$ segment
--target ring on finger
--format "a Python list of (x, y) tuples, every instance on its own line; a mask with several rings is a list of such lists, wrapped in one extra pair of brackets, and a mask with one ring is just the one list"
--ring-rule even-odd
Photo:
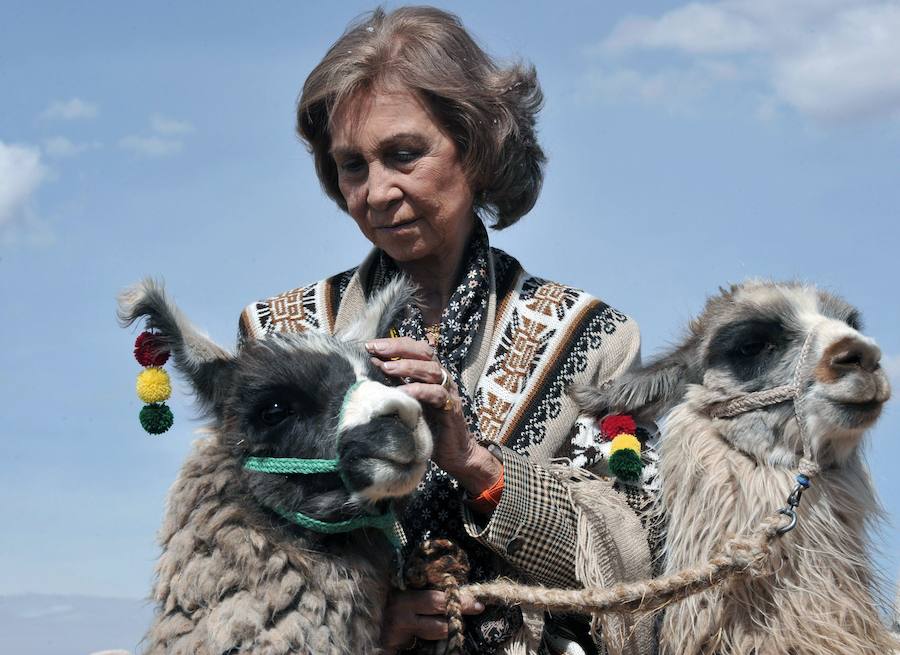
[(445, 367), (441, 367), (441, 380), (440, 384), (444, 389), (449, 391), (451, 378)]
[(448, 396), (446, 401), (444, 404), (441, 409), (446, 412), (451, 410), (452, 409), (454, 404), (452, 396)]

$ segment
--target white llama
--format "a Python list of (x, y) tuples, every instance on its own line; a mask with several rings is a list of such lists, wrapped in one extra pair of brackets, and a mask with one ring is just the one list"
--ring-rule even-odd
[(667, 655), (709, 654), (730, 655), (883, 655), (898, 647), (879, 614), (878, 581), (870, 557), (870, 536), (881, 513), (859, 446), (866, 430), (875, 422), (891, 392), (875, 342), (860, 333), (860, 313), (841, 299), (809, 286), (752, 280), (711, 298), (679, 346), (653, 363), (627, 374), (606, 388), (578, 391), (583, 405), (593, 413), (622, 412), (659, 417), (666, 414), (660, 446), (661, 505), (668, 521), (664, 574), (691, 567), (710, 559), (731, 536), (748, 532), (785, 503), (799, 469), (813, 478), (802, 498), (796, 527), (774, 545), (775, 572), (763, 578), (741, 577), (667, 607), (661, 628), (661, 652)]

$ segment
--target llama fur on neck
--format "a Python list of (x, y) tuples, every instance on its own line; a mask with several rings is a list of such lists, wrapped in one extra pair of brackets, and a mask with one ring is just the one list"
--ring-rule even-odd
[[(882, 515), (867, 470), (856, 452), (840, 466), (822, 472), (802, 498), (797, 527), (773, 544), (774, 574), (760, 579), (741, 578), (668, 607), (663, 618), (660, 649), (663, 655), (699, 653), (733, 654), (870, 655), (889, 653), (898, 646), (885, 629), (872, 598), (879, 588), (870, 557), (869, 535)], [(794, 473), (788, 468), (762, 463), (732, 446), (719, 429), (727, 422), (708, 418), (691, 399), (692, 392), (702, 392), (700, 388), (688, 392), (688, 401), (675, 408), (665, 422), (665, 436), (660, 445), (661, 508), (668, 525), (665, 546), (666, 574), (709, 559), (732, 536), (749, 532), (784, 503), (794, 484)]]
[(387, 570), (390, 565), (390, 553), (382, 536), (363, 531), (329, 539), (327, 552), (322, 551), (312, 536), (260, 508), (257, 512), (246, 503), (247, 490), (242, 488), (234, 456), (213, 437), (197, 441), (169, 495), (167, 513), (158, 537), (163, 551), (156, 568), (157, 580), (152, 594), (159, 610), (145, 639), (147, 655), (217, 655), (230, 652), (252, 652), (259, 655), (284, 655), (295, 653), (342, 655), (377, 652), (378, 628), (388, 588)]

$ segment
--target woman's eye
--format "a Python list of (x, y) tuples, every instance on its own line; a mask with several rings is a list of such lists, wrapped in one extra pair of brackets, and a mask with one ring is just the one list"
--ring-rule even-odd
[(339, 164), (339, 168), (342, 173), (350, 175), (356, 174), (362, 171), (364, 167), (364, 163), (362, 160), (352, 159), (343, 162)]
[(410, 150), (402, 150), (394, 153), (393, 158), (398, 162), (403, 164), (410, 163), (416, 160), (421, 156), (421, 152)]
[(264, 424), (271, 426), (275, 426), (287, 418), (294, 413), (290, 406), (285, 403), (274, 402), (260, 411), (260, 418)]

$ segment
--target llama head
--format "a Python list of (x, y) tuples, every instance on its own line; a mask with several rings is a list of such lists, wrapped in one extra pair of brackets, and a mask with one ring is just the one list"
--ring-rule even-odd
[[(407, 281), (396, 280), (377, 293), (353, 326), (335, 337), (318, 333), (278, 334), (245, 344), (236, 354), (229, 353), (197, 330), (171, 301), (160, 284), (147, 279), (119, 296), (119, 319), (124, 326), (144, 318), (148, 327), (161, 334), (161, 346), (171, 351), (174, 365), (190, 384), (198, 404), (215, 425), (217, 438), (234, 453), (235, 464), (254, 498), (261, 504), (331, 522), (372, 509), (380, 500), (409, 494), (422, 478), (433, 443), (418, 402), (392, 386), (372, 364), (362, 342), (383, 335), (412, 299), (413, 289)], [(246, 457), (337, 460), (338, 475), (325, 473), (308, 475), (275, 475), (242, 469)]]
[[(580, 389), (575, 392), (584, 409), (597, 413), (619, 411), (657, 418), (684, 401), (701, 410), (725, 400), (799, 381), (802, 397), (804, 429), (811, 438), (813, 453), (820, 465), (839, 464), (855, 451), (864, 430), (873, 424), (890, 394), (889, 380), (880, 366), (881, 351), (872, 339), (862, 335), (858, 310), (838, 297), (808, 285), (751, 281), (736, 285), (709, 299), (701, 315), (690, 323), (688, 335), (682, 343), (647, 366), (631, 371), (602, 389)], [(792, 402), (782, 402), (719, 422), (721, 434), (737, 448), (755, 457), (758, 461), (793, 466), (803, 448)]]

